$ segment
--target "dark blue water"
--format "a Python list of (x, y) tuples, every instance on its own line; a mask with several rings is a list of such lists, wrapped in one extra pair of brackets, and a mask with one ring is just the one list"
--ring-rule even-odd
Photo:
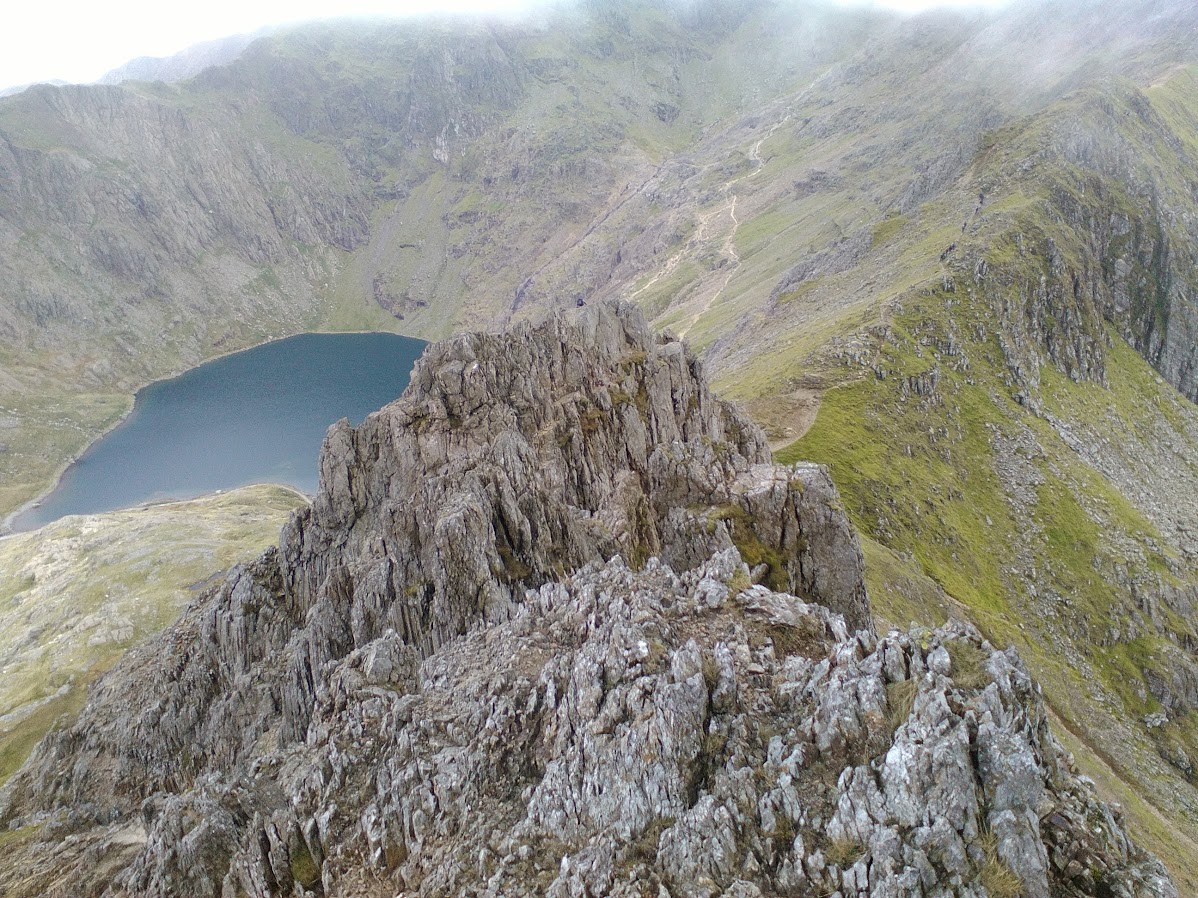
[(421, 341), (388, 334), (306, 334), (275, 342), (212, 361), (171, 380), (157, 382), (138, 392), (131, 415), (68, 468), (56, 489), (38, 506), (20, 514), (13, 523), (14, 530), (30, 530), (69, 514), (104, 512), (156, 500), (184, 498), (259, 482), (284, 482), (310, 494), (317, 488), (317, 454), (328, 426), (344, 416), (358, 424), (366, 415), (398, 397), (408, 383), (413, 365), (426, 344)]

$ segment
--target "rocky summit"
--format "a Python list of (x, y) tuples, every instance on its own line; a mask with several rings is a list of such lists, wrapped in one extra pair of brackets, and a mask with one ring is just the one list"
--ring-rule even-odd
[(1118, 810), (1103, 803), (1052, 735), (1038, 688), (1014, 650), (998, 651), (968, 624), (874, 633), (858, 540), (824, 467), (771, 464), (762, 431), (707, 389), (701, 365), (679, 340), (654, 335), (635, 306), (598, 304), (502, 335), (466, 335), (429, 347), (404, 395), (357, 427), (331, 427), (322, 453), (320, 494), (285, 526), (279, 544), (213, 587), (160, 636), (134, 650), (100, 681), (76, 723), (50, 734), (0, 793), (0, 819), (7, 827), (0, 882), (6, 896), (690, 896), (911, 896), (1167, 898), (1178, 894), (1162, 864), (1130, 842)]

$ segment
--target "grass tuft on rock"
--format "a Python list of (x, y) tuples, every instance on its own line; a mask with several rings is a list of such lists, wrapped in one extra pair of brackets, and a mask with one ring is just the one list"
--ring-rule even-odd
[(950, 642), (946, 645), (951, 661), (950, 675), (957, 686), (963, 689), (974, 690), (982, 689), (991, 682), (992, 678), (985, 666), (989, 656), (982, 648), (970, 641), (957, 639)]
[(918, 694), (918, 682), (912, 678), (887, 684), (887, 722), (889, 729), (892, 734), (909, 719), (913, 711), (916, 698)]
[(866, 849), (858, 840), (846, 837), (839, 837), (830, 841), (824, 852), (826, 859), (832, 864), (843, 870), (850, 868), (864, 856)]
[(1023, 890), (1023, 883), (1018, 874), (997, 853), (997, 837), (988, 830), (981, 833), (980, 840), (983, 854), (983, 858), (976, 870), (977, 880), (985, 889), (990, 898), (1019, 898)]

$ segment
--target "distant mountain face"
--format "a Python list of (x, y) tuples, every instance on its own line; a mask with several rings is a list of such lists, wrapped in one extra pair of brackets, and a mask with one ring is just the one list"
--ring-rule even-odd
[[(0, 307), (1, 369), (12, 394), (5, 480), (0, 506), (12, 508), (41, 489), (54, 468), (118, 413), (131, 387), (226, 349), (311, 327), (383, 327), (434, 338), (477, 323), (492, 326), (591, 298), (632, 294), (659, 320), (710, 346), (717, 370), (737, 371), (765, 340), (777, 348), (814, 329), (844, 331), (880, 298), (876, 283), (854, 276), (898, 225), (958, 186), (987, 135), (1079, 87), (1116, 74), (1145, 84), (1187, 56), (1194, 31), (1187, 5), (1074, 3), (1021, 6), (1000, 16), (933, 14), (907, 19), (881, 13), (764, 2), (714, 0), (682, 5), (601, 1), (520, 24), (386, 23), (311, 26), (266, 37), (184, 84), (32, 88), (0, 105), (0, 238), (4, 301)], [(1191, 331), (1174, 316), (1138, 338), (1180, 384), (1191, 361), (1175, 344)], [(899, 285), (935, 275), (934, 257), (882, 277)], [(778, 304), (795, 291), (831, 289), (829, 301)], [(235, 53), (236, 39), (201, 49), (224, 60)]]
[[(0, 89), (0, 98), (14, 95), (23, 91), (29, 87), (33, 86), (32, 82), (31, 84), (26, 84), (11, 86), (6, 88)], [(40, 82), (53, 86), (64, 86), (68, 82), (57, 80), (53, 80), (46, 82)]]
[(829, 463), (864, 543), (875, 613), (897, 623), (966, 614), (994, 640), (1021, 645), (1078, 754), (1106, 773), (1150, 843), (1186, 875), (1198, 813), (1198, 348), (1198, 10), (1179, 0), (1025, 2), (997, 12), (897, 14), (749, 0), (668, 3), (598, 0), (517, 23), (336, 23), (277, 32), (183, 83), (30, 89), (0, 105), (0, 510), (11, 510), (43, 489), (63, 462), (122, 413), (135, 386), (223, 351), (309, 328), (385, 328), (430, 338), (541, 317), (548, 310), (622, 296), (700, 348), (718, 387), (747, 404), (781, 450)]
[(264, 28), (252, 33), (231, 36), (192, 45), (177, 53), (164, 57), (142, 57), (132, 60), (102, 76), (97, 83), (102, 84), (118, 84), (128, 81), (159, 81), (171, 83), (191, 78), (208, 68), (226, 64), (237, 58), (254, 40), (271, 32), (274, 28)]
[(8, 408), (3, 506), (12, 507), (37, 492), (58, 464), (124, 408), (123, 395), (138, 383), (224, 350), (311, 327), (383, 327), (437, 337), (471, 322), (498, 325), (510, 318), (523, 282), (558, 258), (608, 212), (608, 206), (722, 118), (732, 122), (757, 103), (810, 82), (886, 21), (879, 17), (713, 4), (674, 9), (601, 4), (527, 25), (387, 24), (303, 28), (257, 42), (232, 65), (214, 69), (179, 87), (143, 85), (30, 89), (0, 108), (0, 235), (6, 291), (0, 314), (4, 375), (16, 400)]

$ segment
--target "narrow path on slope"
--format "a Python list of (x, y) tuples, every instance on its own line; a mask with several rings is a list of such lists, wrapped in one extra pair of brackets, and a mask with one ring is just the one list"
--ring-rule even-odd
[(713, 220), (724, 213), (727, 209), (727, 203), (720, 207), (699, 216), (698, 223), (694, 234), (681, 249), (674, 253), (646, 283), (629, 295), (629, 299), (634, 301), (642, 293), (650, 288), (664, 278), (671, 276), (676, 270), (682, 261), (694, 247), (702, 245), (708, 238), (708, 231)]
[[(1087, 753), (1088, 770), (1102, 799), (1122, 805), (1127, 798), (1119, 793), (1124, 790), (1133, 800), (1139, 798), (1139, 805), (1173, 841), (1174, 846), (1191, 857), (1198, 858), (1198, 842), (1178, 826), (1177, 821), (1165, 815), (1150, 798), (1141, 793), (1138, 783), (1119, 769), (1120, 765), (1104, 751), (1094, 744), (1087, 733), (1069, 723), (1064, 716), (1058, 714), (1045, 697), (1045, 706), (1056, 737), (1068, 750), (1071, 739)], [(1170, 869), (1171, 873), (1179, 880), (1192, 871)], [(1124, 818), (1135, 811), (1129, 809), (1129, 805), (1124, 805)], [(1141, 841), (1140, 848), (1145, 847)]]
[(749, 159), (754, 165), (752, 170), (729, 180), (723, 184), (720, 190), (728, 196), (728, 203), (718, 211), (721, 213), (726, 209), (732, 224), (721, 248), (721, 252), (729, 261), (721, 267), (726, 269), (722, 280), (719, 285), (708, 297), (700, 308), (678, 332), (680, 338), (685, 337), (701, 317), (709, 312), (727, 287), (741, 262), (735, 243), (740, 224), (736, 213), (737, 197), (732, 188), (739, 182), (753, 178), (761, 172), (764, 166), (761, 156), (761, 148), (791, 117), (789, 111), (783, 118), (773, 124), (765, 134), (753, 144), (749, 154)]
[(822, 399), (822, 391), (808, 388), (799, 388), (787, 394), (771, 399), (773, 407), (778, 409), (777, 416), (770, 419), (771, 424), (780, 434), (769, 441), (768, 446), (771, 452), (777, 452), (802, 438), (810, 430), (816, 419)]
[[(563, 258), (576, 251), (607, 222), (632, 201), (643, 196), (672, 169), (679, 166), (692, 168), (700, 177), (715, 166), (714, 162), (701, 166), (687, 160), (688, 154), (681, 154), (653, 166), (648, 175), (638, 183), (634, 180), (627, 183), (603, 206), (583, 233), (543, 262), (520, 284), (504, 314), (505, 325), (510, 323), (523, 303), (526, 295), (544, 272), (561, 263)], [(676, 272), (682, 261), (706, 239), (713, 222), (726, 211), (730, 217), (732, 230), (723, 246), (732, 263), (719, 285), (697, 313), (688, 322), (683, 332), (689, 331), (697, 319), (707, 312), (723, 292), (740, 262), (734, 243), (739, 221), (735, 213), (736, 197), (729, 195), (728, 201), (716, 209), (699, 216), (695, 234), (652, 275), (647, 282), (624, 297), (633, 301), (650, 288)], [(833, 71), (834, 67), (822, 73), (796, 94), (776, 98), (767, 105), (783, 107), (789, 111), (770, 127), (766, 134), (753, 143), (748, 155), (754, 166), (752, 170), (724, 183), (719, 190), (729, 194), (736, 183), (759, 174), (764, 165), (761, 155), (762, 146), (792, 117), (792, 111)], [(721, 122), (713, 122), (705, 128), (699, 138), (691, 147), (692, 151), (703, 147), (710, 134)]]
[[(687, 160), (685, 154), (666, 160), (655, 166), (642, 181), (626, 183), (604, 207), (581, 235), (569, 241), (569, 245), (546, 260), (521, 283), (504, 314), (505, 325), (510, 323), (523, 303), (525, 296), (544, 272), (578, 249), (609, 220), (632, 201), (643, 196), (673, 168), (683, 166), (694, 169), (699, 177), (714, 167), (716, 163), (699, 166)], [(726, 211), (730, 215), (732, 230), (724, 244), (726, 254), (732, 259), (731, 267), (714, 293), (688, 322), (684, 332), (690, 330), (696, 320), (708, 311), (727, 285), (740, 261), (733, 244), (740, 223), (735, 213), (735, 196), (729, 196), (728, 201), (716, 209), (699, 216), (695, 234), (656, 271), (645, 284), (625, 296), (632, 300), (674, 273), (685, 258), (707, 239), (713, 222)], [(771, 126), (766, 134), (753, 143), (748, 158), (755, 164), (753, 170), (725, 182), (719, 190), (730, 194), (733, 186), (739, 181), (756, 176), (762, 170), (761, 147), (793, 115), (789, 112)], [(830, 73), (830, 69), (814, 79), (800, 92), (788, 98), (777, 98), (771, 105), (784, 105), (791, 111), (808, 96)], [(706, 128), (691, 150), (701, 146), (718, 123), (713, 123)]]

